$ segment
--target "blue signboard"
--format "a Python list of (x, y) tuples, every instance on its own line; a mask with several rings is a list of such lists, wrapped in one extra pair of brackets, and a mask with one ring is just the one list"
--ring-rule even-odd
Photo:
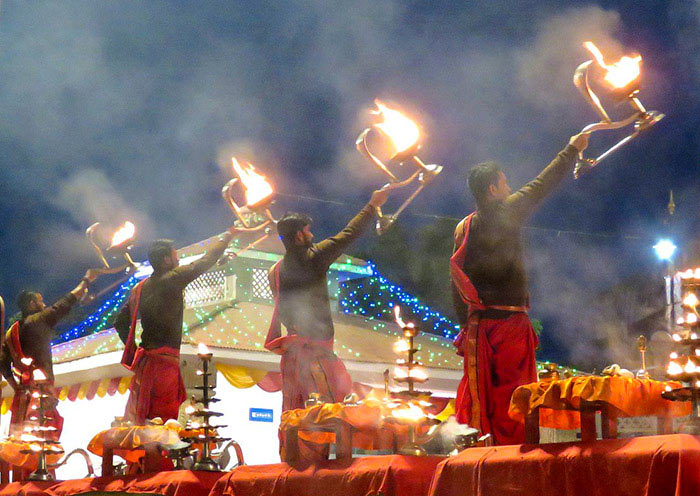
[(259, 422), (273, 422), (273, 410), (271, 409), (254, 408), (250, 408), (249, 413), (249, 420)]

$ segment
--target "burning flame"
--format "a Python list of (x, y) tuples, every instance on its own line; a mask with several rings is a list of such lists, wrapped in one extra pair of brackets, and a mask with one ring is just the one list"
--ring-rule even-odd
[(409, 351), (409, 344), (407, 340), (403, 339), (398, 339), (394, 344), (393, 349), (396, 354), (403, 353)]
[(272, 187), (267, 181), (265, 177), (257, 172), (252, 164), (241, 165), (234, 156), (232, 158), (233, 168), (243, 184), (245, 190), (246, 204), (250, 206), (256, 205), (272, 195), (273, 191)]
[(199, 344), (198, 342), (198, 355), (210, 355), (211, 353), (209, 349), (205, 344), (200, 342)]
[(415, 367), (410, 369), (409, 373), (409, 377), (413, 378), (414, 380), (421, 381), (426, 381), (428, 378), (427, 372), (421, 367)]
[(617, 62), (610, 65), (606, 64), (602, 54), (593, 42), (587, 41), (583, 44), (592, 54), (600, 66), (606, 70), (605, 81), (615, 88), (622, 88), (626, 86), (634, 80), (640, 75), (640, 64), (642, 59), (640, 55), (633, 57), (624, 56)]
[(390, 108), (385, 105), (379, 100), (375, 98), (375, 103), (377, 110), (373, 111), (374, 114), (383, 116), (384, 122), (374, 125), (379, 129), (390, 139), (395, 149), (394, 156), (412, 147), (418, 140), (420, 134), (417, 125), (411, 120), (398, 111)]
[(680, 364), (674, 361), (671, 361), (668, 366), (667, 370), (667, 374), (672, 376), (679, 375), (683, 372), (683, 368), (680, 365)]
[(417, 422), (426, 417), (424, 411), (417, 405), (413, 403), (409, 403), (404, 406), (400, 406), (392, 411), (392, 416), (398, 419), (414, 422)]
[(45, 373), (40, 369), (34, 369), (33, 372), (33, 380), (36, 381), (46, 381), (47, 377)]
[(695, 373), (697, 369), (695, 364), (692, 360), (688, 360), (683, 368), (683, 369), (687, 374), (691, 374)]
[(135, 236), (135, 226), (131, 221), (126, 221), (123, 226), (118, 229), (114, 234), (112, 238), (110, 249), (123, 244), (131, 239)]
[(402, 329), (407, 327), (412, 328), (416, 326), (412, 323), (406, 323), (402, 320), (401, 315), (401, 310), (400, 308), (397, 304), (394, 308), (395, 321)]
[(394, 376), (396, 380), (406, 379), (408, 376), (408, 371), (403, 368), (399, 367), (395, 367), (394, 372)]
[(698, 322), (698, 318), (696, 314), (692, 313), (689, 313), (686, 317), (686, 322), (689, 324), (695, 324)]
[(693, 293), (688, 293), (684, 299), (683, 300), (683, 304), (689, 307), (694, 308), (698, 305), (699, 301), (695, 294)]

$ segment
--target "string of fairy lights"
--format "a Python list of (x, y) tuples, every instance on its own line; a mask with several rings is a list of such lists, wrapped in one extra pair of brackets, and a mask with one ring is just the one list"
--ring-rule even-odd
[[(425, 323), (425, 331), (433, 336), (425, 335), (430, 341), (445, 346), (447, 352), (452, 345), (436, 336), (448, 338), (454, 337), (458, 326), (382, 276), (372, 262), (364, 266), (357, 266), (348, 258), (335, 265), (328, 282), (331, 298), (337, 300), (340, 308), (344, 313), (363, 317), (370, 325), (372, 330), (391, 335), (395, 334), (392, 325), (387, 325), (383, 320), (392, 321), (391, 314), (393, 306), (398, 304), (410, 311), (413, 317)], [(259, 322), (266, 322), (267, 318), (260, 309), (232, 312), (225, 311), (236, 306), (229, 302), (205, 307), (194, 307), (195, 322), (183, 325), (183, 332), (186, 337), (195, 329), (200, 328), (210, 336), (212, 345), (227, 343), (234, 346), (244, 343), (252, 344), (255, 349), (262, 349), (267, 328), (261, 328)], [(71, 329), (63, 333), (55, 340), (53, 344), (66, 343), (60, 347), (64, 352), (70, 351), (71, 355), (81, 356), (80, 350), (63, 350), (69, 341), (96, 334), (108, 327), (113, 317), (125, 301), (130, 291), (137, 283), (139, 279), (133, 276), (127, 280), (88, 317)], [(267, 268), (279, 255), (269, 253), (267, 257), (257, 254), (253, 260), (245, 259), (253, 265), (238, 269), (238, 273), (245, 273), (240, 282), (250, 280), (250, 272), (257, 268)], [(237, 301), (255, 301), (250, 284), (238, 284)], [(98, 353), (119, 347), (119, 338), (115, 335), (108, 340), (101, 342), (93, 352)], [(442, 353), (430, 351), (425, 359), (429, 362), (439, 362), (444, 360)], [(361, 359), (360, 353), (340, 343), (340, 348), (348, 355)], [(348, 279), (346, 271), (350, 268), (360, 278)], [(233, 264), (227, 264), (226, 274), (237, 272)], [(218, 325), (208, 327), (216, 318)]]

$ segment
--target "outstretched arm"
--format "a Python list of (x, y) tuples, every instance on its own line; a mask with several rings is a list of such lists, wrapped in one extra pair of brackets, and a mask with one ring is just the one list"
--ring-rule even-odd
[(168, 272), (165, 277), (183, 288), (214, 265), (221, 257), (233, 238), (237, 228), (232, 226), (226, 231), (220, 234), (217, 240), (213, 242), (207, 251), (202, 257), (188, 265), (176, 268)]
[(513, 212), (514, 219), (522, 223), (534, 212), (548, 194), (550, 194), (565, 177), (572, 172), (578, 153), (586, 149), (588, 142), (589, 134), (577, 134), (570, 139), (569, 143), (537, 177), (509, 196), (505, 201), (506, 206)]
[(378, 190), (373, 192), (371, 199), (365, 207), (348, 223), (346, 227), (337, 234), (322, 241), (312, 246), (312, 260), (317, 266), (328, 267), (342, 254), (345, 249), (363, 233), (372, 222), (377, 208), (382, 206), (386, 202), (387, 196), (387, 192), (383, 190)]
[(54, 327), (61, 319), (67, 315), (75, 303), (81, 299), (87, 291), (89, 287), (99, 275), (98, 271), (90, 268), (75, 288), (54, 303), (37, 314), (36, 319), (41, 320), (51, 327)]

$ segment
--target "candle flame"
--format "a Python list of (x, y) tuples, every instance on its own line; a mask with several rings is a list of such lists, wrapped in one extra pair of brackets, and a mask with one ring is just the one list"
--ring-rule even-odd
[(232, 156), (232, 162), (234, 170), (240, 179), (244, 187), (247, 206), (253, 206), (258, 204), (272, 195), (273, 191), (272, 186), (269, 184), (264, 176), (258, 173), (253, 165), (249, 163), (244, 165), (238, 162), (236, 158)]
[(692, 313), (688, 313), (686, 317), (686, 322), (689, 324), (694, 324), (698, 322), (698, 318), (696, 314)]
[(211, 354), (210, 350), (209, 349), (206, 344), (205, 344), (201, 342), (199, 343), (198, 344), (198, 355), (206, 355)]
[(692, 360), (688, 360), (682, 370), (688, 374), (690, 374), (695, 373), (697, 369), (695, 364)]
[(632, 57), (624, 56), (618, 61), (609, 65), (605, 63), (603, 55), (593, 42), (587, 41), (583, 44), (591, 53), (594, 57), (599, 65), (606, 70), (605, 81), (615, 88), (622, 88), (626, 86), (634, 80), (640, 75), (640, 64), (642, 59), (640, 55)]
[(400, 112), (390, 108), (385, 105), (379, 100), (375, 98), (375, 104), (378, 109), (372, 112), (384, 118), (383, 122), (374, 125), (383, 132), (391, 141), (395, 149), (393, 156), (394, 156), (410, 148), (418, 141), (420, 133), (416, 124)]
[(118, 229), (114, 234), (111, 241), (110, 249), (121, 245), (134, 238), (135, 234), (135, 226), (131, 221), (126, 221), (123, 226)]
[(395, 379), (399, 380), (402, 379), (406, 379), (408, 376), (408, 371), (403, 368), (399, 367), (395, 367), (394, 371), (394, 375)]

